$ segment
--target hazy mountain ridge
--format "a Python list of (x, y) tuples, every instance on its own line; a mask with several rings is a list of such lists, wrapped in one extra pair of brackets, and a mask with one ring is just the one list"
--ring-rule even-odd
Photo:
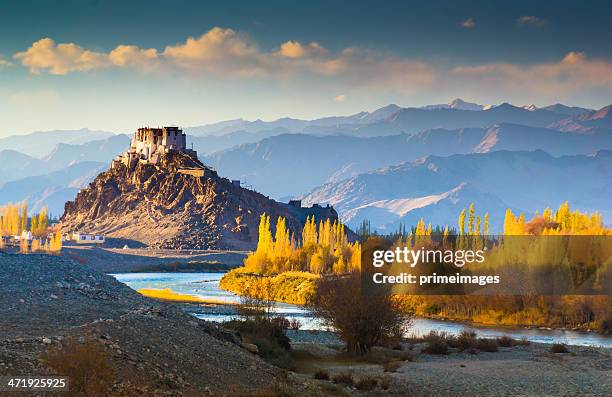
[(330, 180), (339, 180), (380, 167), (391, 165), (429, 155), (447, 156), (458, 153), (487, 152), (495, 150), (545, 150), (553, 155), (589, 154), (601, 149), (612, 149), (612, 131), (598, 130), (587, 135), (583, 134), (562, 132), (544, 128), (527, 127), (513, 124), (502, 124), (487, 128), (435, 129), (413, 134), (404, 134), (367, 138), (344, 136), (317, 136), (298, 134), (286, 134), (265, 139), (256, 143), (242, 145), (204, 157), (206, 163), (214, 166), (225, 175), (248, 182), (260, 191), (275, 197), (283, 197), (303, 193)]
[(32, 157), (39, 158), (47, 156), (54, 147), (59, 143), (78, 145), (92, 141), (106, 139), (116, 134), (111, 132), (90, 130), (86, 128), (78, 130), (62, 130), (42, 131), (21, 135), (12, 135), (4, 138), (0, 138), (0, 151), (9, 149), (18, 151)]
[[(48, 154), (41, 158), (36, 158), (14, 150), (0, 150), (0, 188), (4, 184), (13, 181), (17, 181), (34, 176), (44, 175), (58, 171), (81, 162), (109, 162), (129, 145), (129, 138), (125, 135), (114, 135), (101, 140), (94, 140), (79, 144), (58, 143), (54, 145)], [(0, 204), (9, 201), (0, 196)], [(25, 197), (28, 192), (23, 192)]]
[(589, 109), (558, 104), (542, 107), (520, 107), (505, 103), (494, 106), (485, 106), (467, 102), (458, 98), (447, 104), (431, 105), (420, 107), (402, 107), (392, 104), (370, 112), (360, 112), (352, 115), (328, 117), (311, 120), (284, 118), (272, 121), (249, 121), (241, 119), (196, 127), (191, 127), (184, 129), (189, 133), (196, 136), (221, 135), (237, 131), (254, 132), (283, 128), (293, 133), (304, 133), (324, 135), (344, 134), (362, 136), (372, 136), (405, 133), (413, 133), (434, 128), (445, 128), (449, 129), (471, 127), (484, 127), (501, 123), (512, 123), (538, 127), (552, 126), (575, 117), (596, 112)]
[(446, 157), (430, 156), (419, 160), (366, 173), (335, 183), (328, 183), (312, 191), (302, 199), (306, 204), (315, 202), (332, 205), (338, 210), (340, 217), (350, 225), (355, 226), (365, 219), (370, 219), (373, 226), (382, 231), (394, 229), (400, 223), (415, 224), (421, 216), (435, 224), (449, 224), (453, 226), (461, 209), (473, 201), (480, 212), (488, 211), (491, 215), (492, 225), (496, 230), (500, 229), (505, 209), (510, 208), (530, 214), (547, 206), (555, 207), (566, 200), (583, 210), (601, 211), (606, 222), (612, 221), (612, 209), (608, 200), (612, 193), (612, 151), (602, 151), (593, 156), (582, 155), (554, 157), (538, 149), (534, 152), (510, 151), (499, 151), (482, 154), (459, 154)]
[(64, 205), (66, 201), (73, 199), (80, 189), (85, 187), (102, 171), (107, 167), (107, 163), (93, 162), (80, 162), (61, 170), (37, 176), (32, 176), (6, 183), (0, 187), (0, 206), (10, 202), (19, 202), (27, 199), (31, 211), (38, 212), (42, 207), (47, 206), (51, 214), (55, 216), (60, 216), (63, 212)]

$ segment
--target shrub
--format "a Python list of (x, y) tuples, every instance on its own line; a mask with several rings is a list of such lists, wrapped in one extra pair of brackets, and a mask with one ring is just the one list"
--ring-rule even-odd
[(288, 351), (272, 340), (268, 339), (260, 339), (255, 341), (255, 345), (257, 346), (259, 352), (258, 354), (265, 360), (274, 365), (285, 369), (289, 369), (291, 362), (291, 357)]
[(515, 340), (512, 338), (508, 336), (504, 335), (504, 336), (497, 338), (497, 342), (499, 346), (506, 347), (511, 347), (515, 345)]
[(388, 390), (390, 386), (392, 379), (390, 376), (386, 375), (380, 378), (380, 380), (379, 384), (382, 390)]
[(286, 336), (283, 324), (273, 319), (270, 320), (265, 317), (257, 317), (253, 319), (241, 320), (234, 320), (224, 323), (225, 327), (239, 332), (243, 339), (248, 339), (256, 344), (256, 341), (260, 339), (268, 339), (273, 341), (286, 350), (290, 350), (290, 339)]
[(289, 328), (295, 331), (298, 331), (302, 326), (302, 324), (299, 319), (294, 319), (291, 319), (289, 324)]
[(395, 372), (403, 365), (402, 361), (398, 360), (394, 360), (388, 362), (383, 365), (384, 372)]
[(354, 380), (351, 374), (346, 372), (345, 372), (334, 375), (332, 379), (333, 383), (340, 384), (348, 386), (352, 386), (354, 384)]
[(322, 380), (329, 380), (329, 375), (327, 371), (320, 369), (313, 374), (313, 379)]
[(374, 389), (378, 384), (378, 379), (374, 377), (370, 376), (365, 376), (361, 378), (360, 378), (356, 385), (357, 390), (364, 391), (370, 391)]
[(387, 341), (404, 333), (410, 322), (411, 316), (402, 311), (400, 304), (392, 295), (390, 288), (379, 287), (364, 294), (361, 288), (361, 278), (359, 274), (353, 273), (347, 276), (339, 277), (322, 277), (317, 283), (317, 293), (309, 305), (315, 316), (323, 320), (324, 324), (336, 330), (338, 334), (346, 343), (348, 352), (364, 356), (374, 346), (382, 345)]
[(553, 353), (569, 353), (569, 350), (567, 349), (567, 345), (563, 343), (554, 343), (551, 345), (550, 352)]
[(427, 344), (423, 352), (430, 354), (448, 354), (448, 344), (446, 343), (445, 334), (443, 333), (439, 333), (435, 331), (431, 331), (425, 338)]
[(266, 317), (256, 317), (252, 319), (242, 320), (235, 320), (224, 323), (224, 327), (238, 331), (242, 339), (256, 345), (258, 349), (258, 354), (265, 360), (272, 364), (285, 369), (289, 369), (291, 362), (291, 357), (289, 351), (291, 350), (290, 341), (285, 333), (284, 322), (275, 318), (270, 319)]
[(498, 345), (496, 340), (495, 339), (491, 339), (480, 338), (478, 341), (477, 346), (478, 350), (486, 352), (497, 352), (498, 350)]
[(287, 318), (280, 316), (276, 317), (273, 317), (271, 320), (272, 325), (279, 328), (283, 330), (286, 330), (290, 328), (290, 322)]
[(62, 346), (51, 346), (46, 352), (41, 355), (41, 360), (55, 373), (62, 376), (68, 376), (70, 380), (70, 395), (75, 396), (102, 397), (107, 396), (114, 380), (114, 371), (110, 355), (101, 344), (88, 335), (82, 343), (72, 338), (67, 338), (62, 342)]
[(523, 337), (520, 341), (516, 340), (515, 341), (515, 345), (520, 346), (528, 346), (530, 345), (530, 341), (525, 337)]
[(458, 343), (458, 347), (462, 350), (466, 350), (470, 348), (477, 348), (478, 342), (475, 331), (463, 329), (457, 338)]
[(468, 354), (475, 355), (479, 353), (478, 349), (474, 347), (471, 347), (467, 349), (464, 351)]
[(400, 360), (404, 361), (408, 361), (412, 362), (415, 359), (413, 353), (410, 351), (404, 351), (399, 355)]

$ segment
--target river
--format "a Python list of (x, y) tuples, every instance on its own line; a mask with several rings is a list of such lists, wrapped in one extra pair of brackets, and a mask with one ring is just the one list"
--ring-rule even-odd
[[(572, 345), (601, 346), (612, 348), (612, 337), (605, 336), (600, 334), (565, 330), (531, 329), (507, 327), (493, 327), (468, 325), (457, 322), (415, 318), (408, 334), (417, 335), (424, 335), (433, 330), (443, 331), (452, 334), (457, 334), (466, 328), (472, 329), (481, 337), (494, 337), (506, 335), (516, 339), (524, 338), (532, 342), (547, 343), (553, 343), (560, 342)], [(231, 303), (240, 301), (240, 297), (219, 288), (219, 281), (224, 273), (124, 273), (120, 274), (112, 274), (116, 279), (134, 289), (147, 288), (153, 288), (162, 289), (169, 288), (178, 293), (197, 296), (207, 299), (213, 299)], [(325, 329), (317, 319), (313, 318), (308, 310), (300, 306), (282, 303), (278, 303), (274, 309), (277, 314), (290, 319), (297, 318), (302, 324), (302, 329)], [(207, 309), (194, 305), (193, 315), (204, 320), (220, 322), (230, 320), (237, 317), (230, 306)]]

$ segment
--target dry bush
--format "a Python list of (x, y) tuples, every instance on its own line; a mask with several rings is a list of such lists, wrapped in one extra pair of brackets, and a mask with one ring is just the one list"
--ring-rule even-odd
[(528, 346), (530, 345), (530, 341), (525, 337), (524, 337), (520, 340), (515, 340), (515, 345), (518, 346)]
[(475, 331), (463, 329), (457, 338), (458, 347), (462, 350), (466, 350), (472, 348), (477, 348), (478, 342)]
[(400, 368), (402, 367), (403, 363), (402, 361), (398, 360), (394, 360), (388, 362), (383, 365), (384, 372), (395, 372)]
[(377, 387), (378, 383), (378, 379), (376, 377), (368, 376), (364, 376), (359, 379), (355, 386), (357, 390), (364, 391), (370, 391)]
[(69, 389), (67, 396), (106, 397), (114, 380), (114, 371), (110, 355), (101, 344), (88, 336), (81, 342), (72, 338), (66, 338), (61, 345), (54, 345), (41, 355), (41, 359), (56, 375), (69, 377)]
[(291, 319), (289, 323), (289, 328), (295, 331), (298, 331), (302, 326), (301, 320), (293, 318), (295, 319)]
[(474, 347), (471, 347), (463, 351), (468, 354), (475, 355), (479, 353), (479, 351), (478, 349)]
[(382, 287), (366, 291), (362, 290), (362, 283), (360, 275), (356, 273), (341, 277), (322, 277), (317, 283), (317, 293), (309, 305), (315, 316), (323, 320), (324, 324), (336, 330), (341, 339), (347, 344), (347, 352), (364, 356), (374, 346), (385, 346), (389, 340), (397, 338), (404, 334), (411, 321), (411, 316), (404, 312), (397, 301), (392, 296), (390, 289)]
[(439, 333), (436, 331), (432, 331), (424, 338), (427, 344), (424, 350), (425, 353), (432, 354), (448, 354), (448, 345), (446, 341), (446, 333)]
[(322, 380), (329, 380), (329, 375), (327, 371), (320, 369), (313, 374), (313, 379)]
[(416, 359), (411, 351), (404, 351), (400, 354), (399, 359), (401, 359), (399, 360), (412, 362)]
[(333, 383), (338, 384), (347, 385), (345, 386), (350, 386), (354, 385), (354, 380), (352, 374), (351, 374), (347, 372), (343, 372), (336, 375), (332, 377), (332, 379)]
[(496, 340), (495, 339), (491, 339), (479, 338), (477, 346), (478, 350), (486, 352), (497, 352), (498, 350), (498, 345)]
[(380, 377), (380, 383), (379, 383), (382, 390), (388, 390), (391, 384), (392, 380), (393, 379), (389, 376), (387, 375)]
[(551, 345), (550, 352), (553, 353), (569, 353), (569, 351), (566, 344), (562, 343), (554, 343)]
[(516, 343), (516, 341), (512, 338), (508, 336), (504, 335), (504, 336), (497, 338), (497, 342), (499, 346), (506, 347), (511, 347), (515, 345)]

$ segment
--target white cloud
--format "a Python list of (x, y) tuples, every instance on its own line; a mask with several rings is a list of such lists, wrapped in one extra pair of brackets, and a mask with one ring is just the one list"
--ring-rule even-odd
[(156, 49), (140, 49), (139, 47), (131, 45), (119, 45), (107, 55), (109, 62), (116, 66), (123, 67), (129, 67), (145, 69), (152, 69), (158, 66), (159, 56)]
[(468, 18), (461, 23), (461, 26), (464, 28), (470, 29), (475, 27), (476, 25), (474, 20), (472, 19), (474, 18)]
[(524, 66), (507, 63), (496, 63), (474, 66), (463, 66), (455, 67), (451, 72), (451, 79), (463, 82), (467, 87), (471, 84), (476, 84), (480, 90), (497, 90), (506, 94), (522, 94), (533, 97), (540, 97), (544, 96), (552, 98), (592, 89), (612, 89), (612, 63), (606, 60), (588, 59), (584, 53), (576, 52), (568, 52), (560, 61)]
[(546, 20), (538, 17), (529, 15), (524, 15), (526, 16), (522, 16), (517, 19), (517, 23), (522, 26), (529, 26), (542, 27), (546, 25)]
[(289, 58), (299, 58), (317, 56), (324, 56), (328, 54), (327, 50), (316, 42), (312, 42), (306, 45), (302, 45), (300, 42), (294, 41), (287, 41), (281, 45), (278, 55)]
[[(612, 62), (601, 59), (590, 59), (582, 52), (570, 52), (558, 61), (525, 66), (517, 64), (500, 62), (464, 66), (434, 63), (356, 47), (345, 48), (337, 52), (328, 51), (320, 44), (313, 42), (306, 44), (295, 41), (285, 41), (277, 49), (264, 51), (249, 37), (230, 29), (214, 28), (198, 37), (191, 37), (182, 42), (168, 46), (161, 50), (122, 44), (107, 53), (90, 50), (73, 43), (58, 43), (47, 37), (32, 44), (27, 50), (13, 56), (34, 73), (46, 72), (59, 75), (108, 68), (124, 68), (147, 72), (157, 70), (172, 70), (189, 71), (191, 76), (261, 78), (271, 81), (321, 82), (338, 90), (374, 89), (406, 95), (420, 96), (435, 91), (458, 95), (473, 92), (488, 95), (492, 92), (499, 92), (508, 97), (512, 94), (529, 99), (593, 91), (612, 90)], [(536, 23), (531, 19), (522, 23)], [(340, 94), (335, 100), (340, 101)]]
[(54, 40), (50, 38), (43, 38), (34, 43), (26, 51), (15, 54), (14, 58), (20, 61), (34, 73), (39, 73), (44, 70), (48, 70), (51, 74), (62, 75), (72, 72), (79, 71), (86, 71), (100, 68), (108, 66), (108, 60), (105, 54), (88, 50), (81, 47), (73, 43), (64, 43), (56, 44)]

